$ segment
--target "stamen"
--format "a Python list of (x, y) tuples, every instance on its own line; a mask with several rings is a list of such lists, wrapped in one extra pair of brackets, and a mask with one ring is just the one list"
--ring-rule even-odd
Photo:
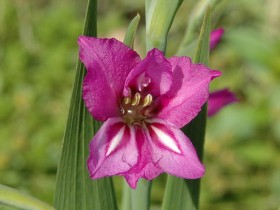
[(136, 125), (142, 126), (143, 121), (146, 121), (144, 120), (153, 116), (152, 112), (154, 107), (150, 106), (153, 102), (153, 98), (151, 94), (143, 95), (142, 96), (143, 93), (138, 92), (134, 92), (134, 94), (126, 96), (124, 96), (121, 102), (120, 107), (120, 113), (125, 123), (129, 125), (134, 124), (138, 124)]
[(129, 96), (125, 97), (124, 96), (124, 100), (123, 98), (125, 104), (127, 105), (127, 104), (131, 103), (131, 97)]
[(144, 100), (143, 107), (149, 106), (152, 102), (153, 98), (152, 100), (152, 96), (153, 95), (149, 94), (145, 96)]
[(139, 104), (141, 96), (140, 93), (137, 92), (134, 97), (132, 101), (131, 105), (134, 106)]

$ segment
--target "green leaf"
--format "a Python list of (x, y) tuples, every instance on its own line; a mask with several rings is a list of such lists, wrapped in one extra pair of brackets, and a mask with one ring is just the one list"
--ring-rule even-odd
[(55, 209), (51, 206), (37, 199), (18, 190), (2, 185), (0, 185), (0, 207), (1, 205), (1, 204), (13, 207), (20, 209), (29, 210), (53, 210)]
[(157, 48), (165, 52), (166, 48), (167, 40), (167, 36), (175, 15), (183, 0), (146, 0), (146, 50), (148, 51), (153, 48)]
[[(96, 180), (90, 180), (86, 164), (88, 156), (89, 146), (89, 142), (101, 124), (94, 120), (88, 112), (82, 99), (82, 83), (86, 71), (82, 63), (78, 60), (77, 70), (72, 95), (63, 144), (62, 152), (57, 174), (57, 180), (54, 205), (57, 210), (113, 210), (117, 208), (113, 186), (111, 178), (107, 178)], [(97, 0), (89, 0), (88, 8), (87, 12), (85, 25), (83, 34), (89, 36), (96, 36), (97, 31), (96, 28)]]
[(138, 25), (138, 24), (140, 20), (140, 16), (138, 13), (134, 18), (129, 25), (125, 35), (124, 41), (124, 45), (125, 44), (129, 47), (133, 49), (134, 44), (134, 40)]
[(203, 24), (201, 29), (197, 47), (195, 53), (193, 60), (193, 62), (198, 63), (202, 63), (206, 65), (208, 65), (209, 59), (209, 49), (210, 45), (209, 41), (210, 39), (211, 21), (210, 13), (210, 8), (209, 6), (204, 17)]
[[(198, 210), (199, 202), (200, 183), (200, 179), (192, 180), (186, 180), (168, 175), (165, 193), (162, 208), (164, 210), (176, 209), (177, 210)], [(206, 111), (207, 109), (205, 104), (200, 112), (195, 119), (194, 119), (186, 126), (182, 129), (186, 135), (190, 138), (197, 151), (199, 157), (202, 161), (203, 155), (204, 137), (205, 133), (206, 121)], [(201, 63), (208, 64), (209, 54), (209, 47), (210, 25), (210, 9), (208, 8), (207, 12), (206, 12), (201, 30), (197, 47), (195, 55), (193, 61), (197, 63)]]

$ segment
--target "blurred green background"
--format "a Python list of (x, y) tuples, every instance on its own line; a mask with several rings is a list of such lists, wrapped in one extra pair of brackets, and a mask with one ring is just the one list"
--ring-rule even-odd
[[(211, 90), (228, 87), (236, 93), (241, 102), (226, 108), (208, 121), (204, 160), (207, 170), (202, 182), (201, 209), (231, 210), (236, 209), (274, 210), (280, 208), (280, 35), (280, 0), (239, 0), (235, 1), (225, 0), (219, 2), (212, 16), (213, 28), (225, 27), (225, 34), (221, 43), (210, 55), (210, 67), (223, 71), (223, 76), (212, 83)], [(0, 183), (23, 190), (47, 202), (52, 203), (56, 173), (74, 78), (78, 49), (76, 41), (82, 30), (87, 1), (67, 0), (56, 1), (52, 0), (0, 0)], [(142, 56), (145, 52), (144, 9), (144, 1), (113, 0), (109, 1), (100, 1), (98, 7), (98, 32), (100, 37), (115, 37), (121, 40), (130, 21), (138, 12), (142, 18), (137, 35), (135, 46)], [(197, 0), (185, 0), (178, 12), (170, 32), (167, 53), (170, 56), (174, 54), (183, 36), (189, 16)], [(152, 192), (153, 208), (158, 209), (163, 195), (166, 175), (155, 180)], [(120, 178), (116, 178), (115, 185), (120, 198)]]

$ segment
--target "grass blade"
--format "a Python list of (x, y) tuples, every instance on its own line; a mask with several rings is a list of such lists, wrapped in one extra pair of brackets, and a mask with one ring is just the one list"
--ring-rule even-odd
[[(192, 180), (186, 180), (169, 175), (168, 177), (162, 208), (162, 210), (168, 210), (172, 209), (181, 210), (198, 210), (199, 202), (200, 183), (200, 179)], [(196, 118), (191, 121), (188, 125), (183, 128), (184, 133), (191, 139), (197, 151), (199, 157), (202, 159), (203, 155), (204, 137), (205, 133), (206, 121), (206, 103)], [(210, 24), (210, 9), (208, 8), (207, 12), (206, 12), (201, 30), (199, 39), (195, 55), (193, 61), (196, 63), (201, 63), (208, 64), (209, 54), (209, 46)]]
[(140, 16), (138, 13), (133, 19), (129, 25), (125, 35), (124, 41), (124, 45), (125, 44), (132, 49), (133, 49), (134, 44), (134, 40), (138, 25), (138, 24), (140, 20)]
[(203, 24), (201, 29), (197, 47), (195, 53), (193, 60), (194, 63), (202, 63), (206, 65), (208, 65), (209, 59), (209, 49), (210, 45), (209, 42), (210, 38), (211, 22), (211, 17), (210, 15), (211, 11), (209, 6), (204, 17)]
[(0, 207), (1, 205), (1, 204), (13, 207), (20, 209), (29, 210), (54, 210), (54, 208), (47, 204), (31, 196), (21, 192), (15, 189), (2, 185), (0, 185)]
[[(92, 118), (86, 109), (82, 97), (82, 83), (86, 71), (82, 63), (78, 60), (77, 70), (72, 95), (65, 134), (63, 144), (62, 152), (57, 175), (57, 180), (54, 205), (57, 210), (89, 210), (93, 209), (98, 210), (112, 210), (117, 209), (113, 186), (111, 178), (106, 178), (98, 180), (91, 180), (88, 173), (86, 163), (88, 156), (89, 141), (100, 127), (100, 123), (92, 119)], [(97, 0), (89, 0), (88, 8), (87, 12), (85, 25), (83, 34), (89, 36), (96, 36), (97, 30), (96, 28)]]
[(217, 3), (219, 1), (215, 0), (199, 0), (193, 9), (189, 19), (185, 34), (183, 39), (179, 46), (179, 48), (176, 54), (179, 55), (189, 55), (187, 56), (194, 55), (191, 53), (193, 53), (197, 44), (197, 42), (195, 38), (196, 36), (196, 30), (200, 24), (207, 9), (210, 5), (213, 8)]

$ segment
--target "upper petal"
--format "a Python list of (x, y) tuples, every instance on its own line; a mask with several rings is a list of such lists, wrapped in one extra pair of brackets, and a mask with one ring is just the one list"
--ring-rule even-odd
[(107, 176), (117, 175), (125, 172), (132, 168), (137, 162), (139, 157), (139, 153), (135, 137), (135, 132), (132, 126), (128, 126), (124, 124), (121, 118), (118, 117), (114, 118), (110, 118), (104, 123), (100, 129), (96, 134), (92, 140), (90, 144), (90, 156), (87, 163), (91, 178), (99, 178)]
[(148, 52), (147, 57), (132, 70), (129, 74), (125, 82), (124, 96), (128, 96), (131, 90), (134, 92), (138, 92), (142, 91), (142, 92), (151, 94), (156, 97), (165, 93), (169, 90), (172, 82), (172, 76), (171, 65), (167, 59), (164, 56), (162, 52), (156, 49), (152, 49), (152, 50)]
[(238, 100), (233, 92), (232, 92), (227, 89), (221, 89), (223, 90), (219, 90), (212, 93), (210, 93), (208, 103), (208, 116), (211, 116), (215, 114), (221, 109), (225, 106), (232, 103), (237, 102)]
[(146, 128), (146, 133), (151, 149), (152, 156), (154, 164), (163, 170), (163, 171), (175, 176), (181, 177), (187, 179), (194, 179), (199, 178), (204, 175), (205, 170), (199, 159), (197, 155), (194, 147), (189, 139), (185, 136), (183, 132), (174, 125), (166, 121), (159, 119), (153, 119), (149, 120)]
[(139, 55), (122, 43), (114, 39), (100, 39), (91, 37), (79, 36), (78, 43), (80, 47), (79, 55), (81, 60), (85, 65), (87, 69), (87, 73), (83, 85), (83, 98), (87, 107), (90, 112), (97, 120), (104, 121), (111, 117), (118, 116), (119, 112), (118, 105), (124, 85), (125, 79), (129, 73), (136, 65), (140, 60)]
[(159, 99), (159, 112), (157, 117), (173, 123), (180, 128), (187, 124), (189, 122), (197, 115), (201, 108), (208, 98), (209, 94), (209, 84), (212, 79), (218, 76), (220, 76), (220, 72), (212, 70), (201, 64), (196, 64), (192, 63), (190, 58), (186, 57), (173, 57), (169, 59), (172, 66), (172, 84), (169, 91)]

